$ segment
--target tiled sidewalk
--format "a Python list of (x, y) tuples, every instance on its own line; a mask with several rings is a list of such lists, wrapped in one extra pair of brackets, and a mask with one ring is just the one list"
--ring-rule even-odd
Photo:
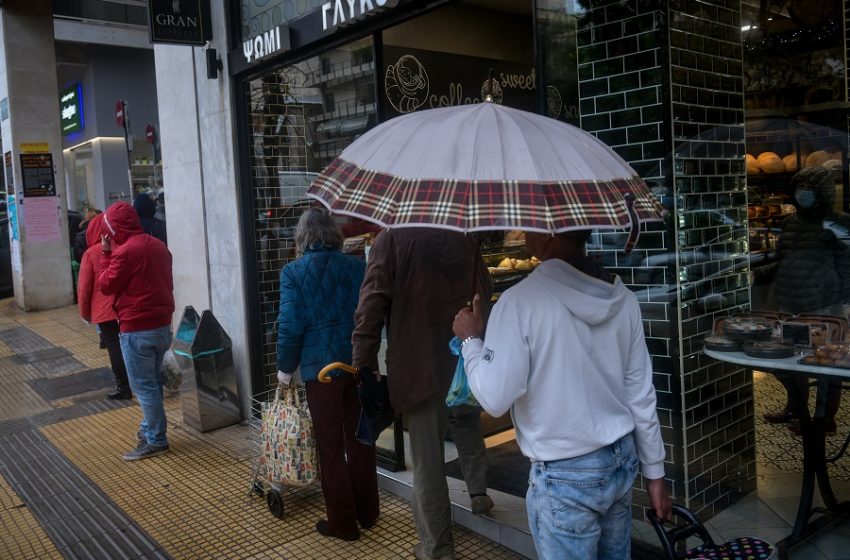
[[(140, 414), (137, 406), (105, 401), (106, 388), (53, 400), (46, 399), (43, 387), (70, 374), (108, 366), (106, 352), (99, 349), (95, 330), (79, 321), (74, 307), (39, 313), (22, 313), (8, 300), (0, 301), (0, 558), (165, 558), (408, 559), (417, 538), (408, 503), (386, 492), (381, 493), (382, 514), (377, 525), (354, 544), (318, 536), (313, 527), (324, 512), (319, 487), (285, 492), (285, 519), (277, 520), (267, 510), (264, 499), (248, 494), (252, 479), (252, 434), (245, 426), (234, 426), (203, 435), (183, 426), (178, 398), (167, 399), (171, 452), (163, 457), (127, 464), (119, 456), (133, 446)], [(457, 559), (519, 559), (517, 555), (461, 527), (454, 527)]]

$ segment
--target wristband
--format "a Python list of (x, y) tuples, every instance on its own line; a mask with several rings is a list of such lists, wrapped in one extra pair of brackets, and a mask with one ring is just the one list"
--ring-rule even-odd
[(466, 345), (468, 343), (472, 340), (476, 339), (480, 340), (480, 337), (479, 337), (475, 335), (471, 335), (462, 340), (461, 345), (461, 349), (463, 349)]

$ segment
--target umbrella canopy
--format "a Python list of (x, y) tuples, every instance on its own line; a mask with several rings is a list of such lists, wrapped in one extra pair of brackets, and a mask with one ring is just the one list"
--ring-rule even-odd
[(662, 220), (663, 208), (633, 169), (609, 147), (583, 130), (554, 119), (484, 101), (479, 104), (428, 110), (397, 117), (377, 126), (357, 139), (315, 179), (307, 193), (336, 213), (357, 216), (386, 227), (429, 226), (468, 232), (484, 230), (522, 230), (554, 233), (578, 229), (618, 229), (630, 226), (635, 233), (639, 222)]

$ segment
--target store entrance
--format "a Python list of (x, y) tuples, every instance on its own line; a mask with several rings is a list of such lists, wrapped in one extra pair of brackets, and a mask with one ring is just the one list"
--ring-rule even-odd
[[(252, 344), (256, 365), (253, 383), (256, 394), (263, 394), (276, 383), (276, 320), (280, 304), (279, 283), (281, 268), (295, 258), (294, 228), (301, 214), (311, 203), (304, 195), (313, 178), (354, 140), (378, 123), (406, 113), (436, 107), (478, 103), (489, 92), (497, 103), (540, 113), (534, 43), (533, 0), (461, 0), (366, 36), (353, 35), (349, 42), (318, 51), (305, 58), (272, 67), (244, 81), (242, 94), (246, 108), (246, 165), (250, 173), (246, 207), (247, 245), (255, 260), (249, 273), (256, 288), (250, 303), (253, 317)], [(394, 470), (404, 465), (403, 432), (400, 425), (385, 431), (378, 445), (383, 465)], [(509, 418), (494, 419), (484, 416), (483, 432), (513, 439)]]
[[(534, 52), (533, 2), (529, 0), (462, 0), (386, 30), (382, 33), (382, 70), (378, 79), (382, 120), (421, 110), (478, 103), (488, 95), (497, 103), (532, 112), (539, 112), (538, 81)], [(495, 419), (481, 412), (481, 430), (488, 448), (488, 484), (495, 489), (519, 496), (525, 496), (528, 462), (518, 450), (509, 414)], [(451, 426), (464, 424), (465, 410), (450, 417), (445, 453), (448, 476), (462, 480), (458, 449), (453, 440)], [(483, 235), (482, 251), (489, 265), (505, 257), (504, 232)], [(515, 257), (525, 250), (512, 239), (509, 251)], [(509, 286), (494, 278), (497, 293)], [(411, 467), (409, 453), (404, 462)], [(523, 276), (517, 273), (516, 282)]]

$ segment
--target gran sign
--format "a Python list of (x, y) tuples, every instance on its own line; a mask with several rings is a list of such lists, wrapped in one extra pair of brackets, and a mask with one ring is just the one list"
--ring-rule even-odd
[(340, 26), (346, 25), (385, 9), (394, 7), (398, 4), (398, 0), (334, 0), (323, 4), (321, 9), (322, 15), (323, 31), (331, 31)]
[(209, 0), (149, 0), (148, 4), (149, 12), (149, 26), (151, 41), (155, 43), (170, 43), (194, 45), (203, 45), (211, 38)]
[(60, 92), (60, 108), (62, 135), (68, 135), (83, 130), (84, 126), (82, 96), (82, 91), (81, 84), (77, 83), (65, 89)]

